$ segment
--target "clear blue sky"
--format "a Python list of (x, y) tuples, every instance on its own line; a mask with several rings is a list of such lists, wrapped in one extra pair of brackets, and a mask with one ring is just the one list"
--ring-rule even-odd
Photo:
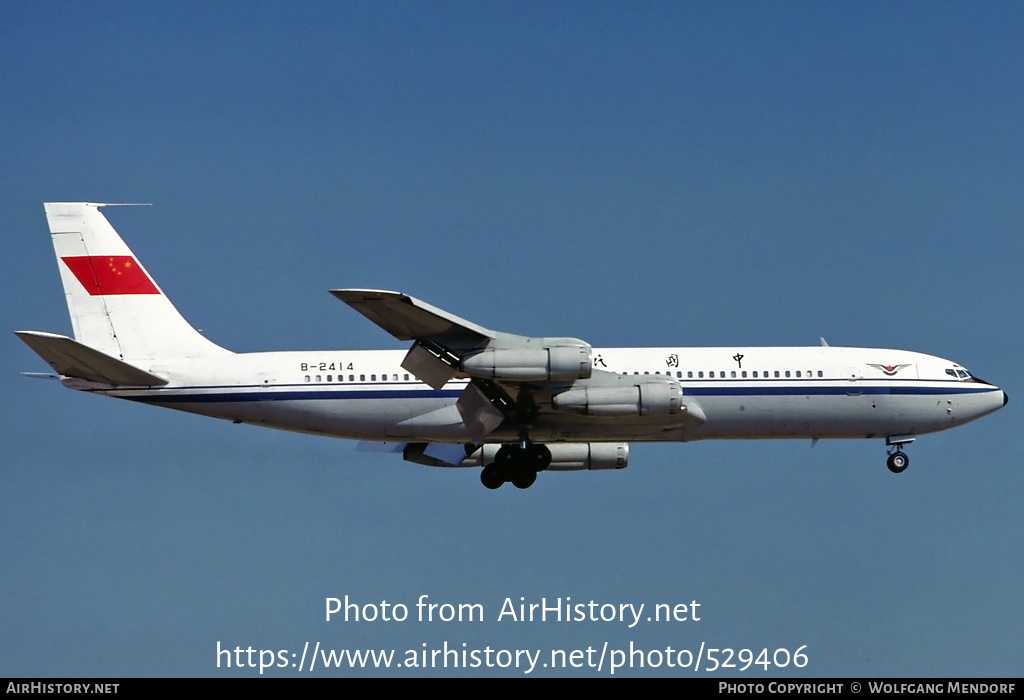
[[(0, 535), (0, 676), (219, 676), (215, 646), (299, 650), (306, 641), (328, 648), (422, 649), (422, 645), (502, 649), (643, 648), (808, 648), (804, 676), (1020, 676), (1023, 464), (1019, 417), (1024, 196), (1024, 8), (1018, 3), (433, 3), (52, 2), (4, 4), (0, 11), (0, 195), (8, 257), (0, 328), (71, 332), (43, 214), (42, 201), (142, 201), (152, 208), (110, 211), (110, 218), (189, 321), (232, 350), (402, 347), (325, 291), (344, 286), (400, 289), (488, 327), (530, 335), (576, 335), (598, 346), (831, 344), (904, 348), (949, 357), (1009, 391), (1008, 409), (968, 426), (917, 441), (907, 473), (891, 475), (878, 441), (752, 442), (633, 446), (630, 467), (622, 472), (542, 474), (533, 489), (486, 491), (473, 470), (429, 470), (388, 455), (357, 453), (349, 442), (275, 432), (78, 394), (16, 373), (48, 368), (12, 335), (2, 345)], [(648, 624), (496, 622), (504, 598), (608, 603), (701, 603), (701, 622)], [(413, 605), (425, 593), (435, 602), (481, 603), (488, 620), (461, 624), (324, 622), (324, 597)], [(519, 674), (481, 668), (468, 675)]]

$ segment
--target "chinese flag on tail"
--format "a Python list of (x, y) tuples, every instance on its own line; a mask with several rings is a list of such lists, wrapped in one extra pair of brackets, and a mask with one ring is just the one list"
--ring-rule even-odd
[(132, 256), (119, 255), (117, 256), (74, 256), (61, 258), (74, 275), (91, 296), (102, 295), (161, 294), (154, 283)]

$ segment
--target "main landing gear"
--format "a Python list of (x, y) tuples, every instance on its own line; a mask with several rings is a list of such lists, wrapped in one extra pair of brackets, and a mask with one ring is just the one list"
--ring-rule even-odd
[(498, 450), (494, 462), (484, 467), (480, 477), (484, 486), (490, 489), (496, 489), (508, 482), (521, 489), (529, 488), (536, 481), (537, 473), (547, 468), (551, 461), (551, 453), (548, 447), (542, 444), (533, 444), (525, 439), (517, 445), (505, 444)]
[(909, 465), (909, 458), (903, 451), (903, 446), (914, 441), (914, 437), (910, 436), (891, 436), (886, 439), (886, 443), (889, 448), (888, 453), (887, 466), (890, 471), (897, 474), (903, 472)]

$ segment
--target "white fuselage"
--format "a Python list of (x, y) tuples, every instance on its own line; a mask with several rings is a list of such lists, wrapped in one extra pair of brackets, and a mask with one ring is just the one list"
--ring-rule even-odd
[[(898, 350), (818, 347), (691, 348), (593, 348), (594, 369), (630, 375), (670, 375), (682, 385), (684, 398), (699, 405), (707, 419), (701, 426), (677, 416), (598, 417), (574, 415), (543, 407), (529, 431), (534, 442), (684, 441), (706, 439), (803, 438), (864, 438), (922, 434), (947, 429), (989, 414), (1005, 404), (1007, 395), (996, 387), (973, 378), (954, 362), (923, 354)], [(109, 389), (66, 377), (66, 385), (108, 395), (268, 427), (370, 441), (463, 443), (471, 441), (455, 404), (469, 380), (456, 378), (436, 392), (400, 367), (406, 352), (400, 351), (322, 351), (234, 354), (203, 359), (154, 362), (142, 368), (171, 380), (161, 388)], [(487, 437), (489, 442), (515, 441), (516, 432), (503, 426)]]
[(44, 206), (75, 338), (42, 331), (15, 331), (71, 388), (266, 427), (390, 444), (408, 461), (431, 466), (479, 466), (481, 482), (492, 490), (507, 482), (527, 489), (544, 470), (619, 469), (628, 465), (628, 442), (777, 438), (884, 438), (889, 448), (888, 469), (899, 474), (909, 463), (901, 448), (917, 435), (947, 429), (989, 414), (1007, 403), (1006, 393), (947, 360), (919, 353), (881, 349), (817, 347), (597, 348), (578, 338), (525, 336), (492, 330), (406, 294), (390, 290), (354, 288), (332, 289), (331, 294), (398, 340), (412, 345), (395, 351), (314, 351), (236, 354), (210, 341), (184, 319), (101, 212), (102, 203), (49, 201)]

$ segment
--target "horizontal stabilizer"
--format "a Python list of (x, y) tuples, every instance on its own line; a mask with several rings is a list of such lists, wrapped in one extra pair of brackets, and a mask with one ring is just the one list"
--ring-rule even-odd
[(60, 335), (34, 331), (16, 331), (16, 335), (49, 364), (60, 375), (106, 384), (121, 386), (161, 386), (167, 384), (166, 380), (67, 337)]
[(437, 308), (418, 299), (393, 291), (358, 289), (336, 289), (330, 293), (400, 340), (430, 340), (452, 347), (476, 347), (484, 345), (495, 337), (494, 332)]

